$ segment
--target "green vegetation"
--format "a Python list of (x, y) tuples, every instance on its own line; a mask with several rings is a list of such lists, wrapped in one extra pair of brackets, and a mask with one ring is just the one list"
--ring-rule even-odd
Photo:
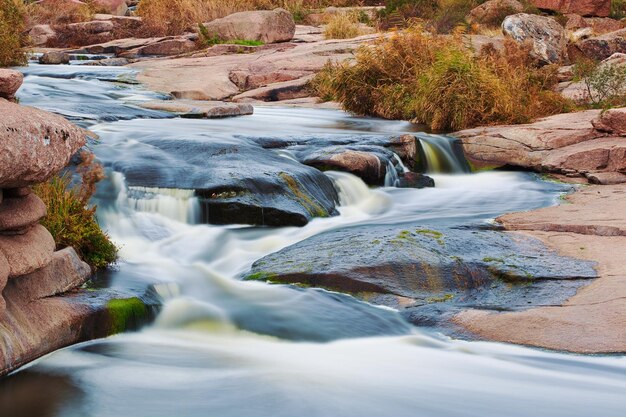
[(585, 88), (585, 93), (582, 99), (582, 105), (597, 108), (607, 109), (613, 107), (617, 107), (626, 106), (626, 67), (618, 64), (602, 63), (587, 59), (581, 59), (576, 64), (574, 68), (575, 79), (582, 82)]
[(80, 188), (70, 186), (70, 177), (66, 175), (54, 177), (49, 182), (36, 185), (33, 190), (44, 202), (48, 209), (47, 215), (41, 222), (50, 232), (54, 238), (58, 249), (72, 246), (82, 258), (86, 262), (95, 270), (106, 267), (117, 260), (117, 248), (110, 240), (106, 233), (100, 228), (95, 215), (96, 207), (90, 207), (88, 202), (95, 190), (95, 183), (103, 177), (100, 165), (93, 164), (93, 156), (84, 159), (84, 163), (79, 166), (79, 171), (82, 175), (82, 183)]
[(427, 229), (419, 229), (415, 231), (417, 232), (416, 233), (435, 239), (441, 246), (445, 245), (443, 232), (442, 233), (438, 231)]
[(146, 317), (149, 311), (143, 301), (136, 297), (126, 299), (116, 299), (110, 300), (107, 304), (107, 310), (110, 321), (110, 334), (115, 334), (123, 332), (131, 328), (137, 327)]
[(253, 273), (244, 277), (244, 280), (259, 281), (270, 281), (277, 276), (277, 274), (264, 271), (258, 271), (260, 272)]
[(199, 22), (198, 26), (200, 34), (200, 42), (205, 46), (213, 46), (219, 44), (232, 44), (246, 46), (261, 46), (265, 44), (265, 43), (261, 41), (251, 40), (242, 40), (238, 39), (234, 40), (223, 40), (209, 33), (205, 25)]
[(438, 297), (432, 297), (427, 299), (427, 302), (432, 303), (439, 303), (448, 301), (452, 300), (455, 296), (456, 295), (449, 293), (447, 293), (442, 296)]
[(377, 116), (389, 119), (413, 120), (426, 124), (435, 131), (458, 130), (480, 125), (526, 123), (535, 118), (565, 112), (572, 106), (570, 102), (551, 89), (557, 84), (556, 66), (537, 67), (529, 56), (528, 47), (520, 46), (513, 41), (507, 41), (502, 53), (491, 47), (484, 48), (477, 56), (465, 43), (462, 35), (442, 36), (425, 33), (423, 27), (417, 26), (381, 40), (373, 47), (363, 47), (357, 52), (355, 63), (329, 63), (312, 82), (311, 86), (318, 96), (339, 101), (345, 109), (356, 114)]
[(615, 19), (621, 19), (626, 18), (626, 0), (612, 0), (611, 7), (611, 17)]
[(23, 2), (19, 0), (0, 0), (0, 67), (4, 67), (18, 65), (25, 65), (27, 61), (26, 55), (23, 49), (26, 40), (23, 35), (25, 27), (25, 21), (26, 11)]

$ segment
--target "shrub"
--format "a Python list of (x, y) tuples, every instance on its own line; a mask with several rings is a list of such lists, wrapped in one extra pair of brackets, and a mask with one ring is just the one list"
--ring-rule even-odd
[(356, 37), (362, 34), (358, 20), (358, 15), (355, 15), (347, 13), (337, 13), (330, 18), (324, 29), (324, 37), (327, 39), (347, 39)]
[(25, 40), (22, 35), (25, 25), (25, 8), (23, 4), (20, 0), (0, 0), (0, 67), (19, 65), (25, 65), (27, 61), (23, 48)]
[(587, 59), (581, 59), (575, 64), (574, 71), (575, 79), (581, 81), (585, 87), (585, 92), (580, 104), (590, 106), (596, 108), (606, 108), (626, 106), (626, 66), (609, 62), (601, 63)]
[(371, 115), (392, 119), (415, 119), (430, 126), (434, 130), (457, 130), (484, 124), (523, 123), (538, 117), (568, 110), (569, 103), (551, 89), (556, 83), (556, 67), (536, 68), (528, 57), (528, 50), (510, 40), (501, 54), (493, 48), (485, 48), (478, 57), (464, 43), (463, 36), (440, 36), (427, 34), (417, 26), (404, 32), (379, 41), (376, 45), (362, 48), (357, 52), (354, 64), (346, 63), (328, 64), (312, 83), (312, 87), (320, 97), (337, 99), (346, 110), (362, 115)]
[(116, 261), (117, 255), (117, 248), (110, 240), (106, 233), (102, 231), (95, 216), (96, 206), (90, 207), (88, 201), (95, 191), (95, 183), (103, 178), (102, 167), (93, 163), (93, 156), (83, 156), (84, 162), (79, 166), (78, 171), (82, 177), (82, 183), (80, 187), (71, 187), (71, 177), (66, 174), (52, 178), (49, 182), (36, 185), (33, 190), (44, 202), (48, 209), (48, 214), (41, 222), (50, 232), (54, 238), (58, 249), (72, 246), (82, 258), (86, 262), (95, 270), (105, 267)]

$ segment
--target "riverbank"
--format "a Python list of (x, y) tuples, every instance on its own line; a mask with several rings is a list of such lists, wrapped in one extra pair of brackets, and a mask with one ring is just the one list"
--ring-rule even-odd
[(562, 305), (537, 308), (519, 312), (497, 313), (478, 310), (468, 310), (456, 316), (453, 320), (479, 337), (490, 340), (527, 345), (579, 353), (626, 353), (626, 330), (623, 325), (626, 320), (626, 200), (626, 185), (600, 186), (586, 186), (568, 197), (559, 205), (523, 213), (512, 213), (497, 219), (510, 234), (529, 236), (540, 240), (548, 247), (556, 250), (559, 254), (595, 262), (599, 277), (590, 284), (582, 288)]

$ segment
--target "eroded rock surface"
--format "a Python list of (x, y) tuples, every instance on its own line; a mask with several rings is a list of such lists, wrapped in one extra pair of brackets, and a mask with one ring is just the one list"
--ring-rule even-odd
[(532, 48), (531, 53), (536, 59), (545, 64), (551, 64), (561, 62), (565, 57), (566, 38), (564, 28), (552, 18), (548, 17), (523, 13), (507, 16), (502, 23), (502, 28), (505, 35), (520, 43), (526, 43), (530, 44)]

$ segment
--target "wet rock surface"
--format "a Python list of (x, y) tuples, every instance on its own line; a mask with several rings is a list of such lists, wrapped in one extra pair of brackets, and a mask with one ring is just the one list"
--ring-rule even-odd
[(420, 325), (445, 324), (451, 313), (470, 306), (491, 310), (517, 310), (540, 305), (549, 305), (566, 300), (581, 286), (597, 275), (593, 268), (593, 263), (560, 256), (548, 249), (537, 240), (503, 234), (496, 231), (471, 228), (447, 228), (405, 224), (390, 226), (370, 226), (366, 228), (348, 228), (315, 236), (258, 260), (244, 278), (284, 283), (296, 283), (351, 293), (368, 301), (398, 308), (413, 322)]

